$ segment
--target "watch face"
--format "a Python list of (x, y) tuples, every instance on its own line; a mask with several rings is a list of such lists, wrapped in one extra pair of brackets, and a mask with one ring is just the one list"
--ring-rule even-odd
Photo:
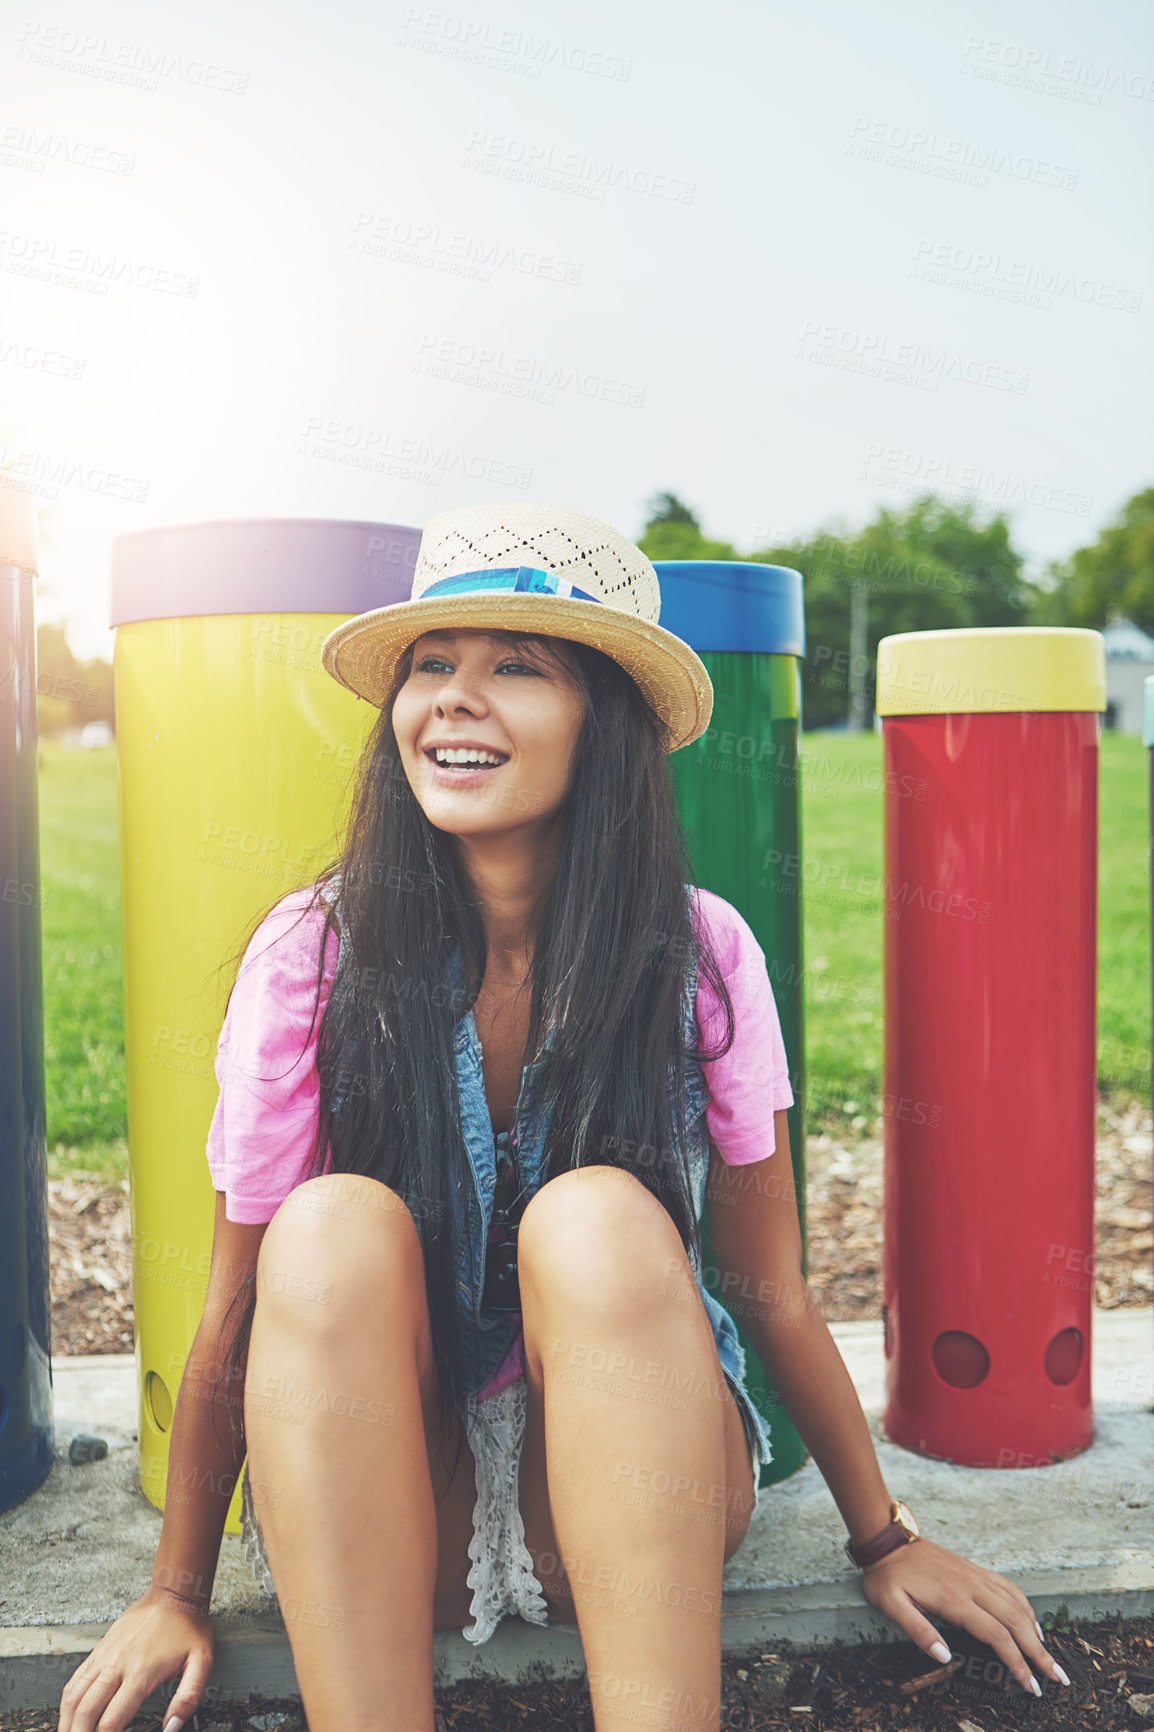
[(904, 1502), (896, 1501), (897, 1519), (909, 1530), (920, 1537), (920, 1531), (913, 1513)]

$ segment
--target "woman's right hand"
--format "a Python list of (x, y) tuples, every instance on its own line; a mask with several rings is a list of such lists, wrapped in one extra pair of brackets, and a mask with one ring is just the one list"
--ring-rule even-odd
[(162, 1588), (150, 1587), (141, 1598), (124, 1611), (70, 1678), (62, 1693), (58, 1732), (114, 1732), (124, 1732), (148, 1696), (176, 1673), (181, 1673), (180, 1683), (164, 1714), (164, 1732), (170, 1732), (171, 1721), (183, 1726), (198, 1707), (211, 1676), (215, 1643), (208, 1612)]

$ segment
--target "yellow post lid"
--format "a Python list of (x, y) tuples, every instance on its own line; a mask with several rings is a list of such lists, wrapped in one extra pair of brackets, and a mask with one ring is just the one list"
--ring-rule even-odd
[(1079, 628), (1044, 627), (996, 627), (951, 629), (893, 634), (879, 640), (875, 710), (878, 716), (984, 712), (1105, 711), (1106, 705), (1105, 645), (1101, 632)]
[(32, 573), (37, 573), (37, 520), (34, 500), (31, 494), (19, 487), (5, 476), (0, 474), (0, 566), (14, 567)]

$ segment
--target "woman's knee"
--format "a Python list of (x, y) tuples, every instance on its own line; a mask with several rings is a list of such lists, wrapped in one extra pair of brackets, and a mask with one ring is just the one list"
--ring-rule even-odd
[(318, 1176), (295, 1187), (277, 1210), (263, 1236), (257, 1258), (257, 1298), (278, 1297), (297, 1304), (298, 1314), (322, 1322), (343, 1306), (360, 1301), (366, 1281), (412, 1284), (419, 1278), (423, 1289), (423, 1268), (419, 1238), (413, 1218), (402, 1198), (391, 1188), (365, 1175), (336, 1173)]
[(526, 1206), (518, 1234), (518, 1263), (529, 1279), (578, 1287), (593, 1296), (626, 1293), (634, 1302), (647, 1294), (660, 1299), (694, 1281), (680, 1237), (667, 1210), (639, 1179), (625, 1170), (609, 1166), (589, 1166), (559, 1175), (538, 1191)]

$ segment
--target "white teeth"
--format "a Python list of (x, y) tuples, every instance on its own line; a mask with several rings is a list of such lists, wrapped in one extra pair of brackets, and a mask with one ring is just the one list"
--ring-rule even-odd
[(436, 762), (443, 765), (455, 764), (498, 765), (506, 760), (493, 754), (472, 748), (435, 748)]

